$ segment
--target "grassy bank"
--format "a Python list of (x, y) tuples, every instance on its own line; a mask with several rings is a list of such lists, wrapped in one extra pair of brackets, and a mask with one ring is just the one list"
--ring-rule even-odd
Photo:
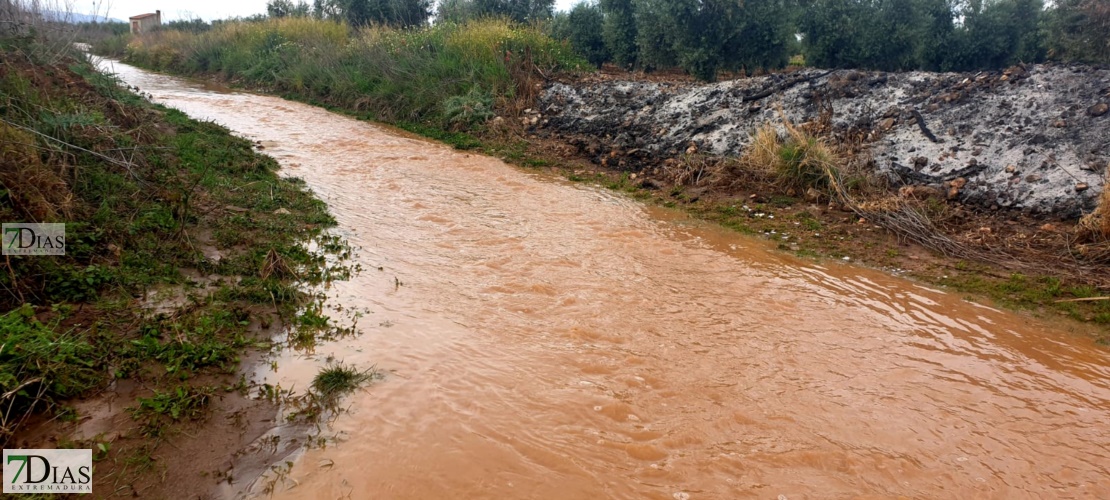
[[(54, 222), (66, 224), (66, 255), (57, 257), (13, 256), (3, 258), (0, 285), (0, 441), (6, 445), (28, 419), (81, 420), (70, 398), (93, 395), (123, 380), (142, 387), (138, 400), (121, 402), (130, 409), (139, 436), (164, 438), (177, 424), (202, 417), (204, 409), (223, 391), (247, 391), (236, 379), (241, 355), (252, 347), (267, 347), (274, 331), (313, 324), (294, 337), (306, 344), (315, 332), (334, 329), (308, 308), (304, 286), (342, 277), (348, 271), (323, 254), (308, 251), (310, 243), (342, 253), (344, 244), (322, 232), (335, 221), (299, 180), (278, 177), (276, 161), (253, 152), (252, 144), (213, 124), (194, 121), (180, 112), (150, 104), (74, 56), (56, 52), (44, 59), (40, 44), (28, 36), (0, 39), (0, 220), (7, 222)], [(55, 443), (98, 449), (106, 456), (111, 443)]]
[(304, 18), (282, 18), (257, 22), (223, 23), (204, 33), (162, 31), (131, 39), (124, 45), (119, 38), (106, 39), (93, 48), (102, 55), (123, 57), (126, 62), (150, 69), (188, 75), (218, 76), (241, 85), (263, 89), (296, 98), (338, 108), (378, 121), (455, 130), (478, 128), (499, 109), (511, 110), (514, 104), (533, 96), (541, 74), (588, 67), (566, 44), (552, 40), (539, 30), (494, 20), (475, 21), (462, 24), (442, 24), (414, 31), (372, 27), (355, 30), (342, 23)]

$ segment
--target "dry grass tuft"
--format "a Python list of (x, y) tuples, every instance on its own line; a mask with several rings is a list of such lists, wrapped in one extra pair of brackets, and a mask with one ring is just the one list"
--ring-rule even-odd
[(742, 160), (749, 168), (763, 170), (770, 173), (775, 171), (775, 165), (778, 159), (778, 152), (781, 146), (781, 142), (776, 128), (771, 123), (766, 123), (755, 132)]
[(260, 275), (261, 279), (266, 280), (273, 276), (280, 278), (296, 278), (297, 274), (284, 258), (273, 249), (270, 249), (265, 258), (262, 266), (260, 270)]
[(1080, 220), (1078, 237), (1081, 241), (1091, 243), (1105, 242), (1110, 241), (1110, 165), (1108, 165), (1106, 177), (1100, 197), (1098, 206), (1095, 211), (1085, 216)]
[(833, 147), (829, 145), (826, 139), (799, 126), (795, 126), (782, 115), (782, 125), (785, 129), (785, 134), (780, 136), (778, 129), (774, 124), (768, 123), (759, 128), (755, 133), (740, 163), (746, 169), (771, 175), (776, 178), (776, 184), (785, 191), (803, 192), (810, 188), (832, 193), (840, 189), (840, 172), (837, 165), (841, 160)]
[(0, 185), (5, 189), (12, 200), (17, 217), (40, 222), (61, 220), (69, 217), (74, 205), (73, 194), (65, 180), (56, 172), (42, 162), (35, 138), (28, 133), (0, 121)]

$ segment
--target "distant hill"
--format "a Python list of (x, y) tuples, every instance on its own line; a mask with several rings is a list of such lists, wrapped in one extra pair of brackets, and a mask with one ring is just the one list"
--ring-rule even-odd
[(90, 22), (107, 23), (126, 23), (126, 21), (113, 18), (106, 18), (102, 15), (94, 15), (75, 13), (68, 13), (59, 11), (47, 10), (42, 13), (44, 18), (53, 21), (59, 21), (73, 23), (86, 23)]

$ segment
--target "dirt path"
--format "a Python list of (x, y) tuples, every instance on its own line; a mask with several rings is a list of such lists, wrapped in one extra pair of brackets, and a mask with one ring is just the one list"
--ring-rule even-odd
[(831, 498), (904, 496), (926, 498), (1103, 498), (1110, 494), (1110, 353), (1069, 329), (969, 303), (960, 298), (875, 272), (844, 266), (821, 266), (769, 252), (765, 243), (717, 230), (597, 189), (572, 185), (296, 103), (266, 96), (215, 93), (175, 79), (116, 65), (125, 81), (196, 117), (212, 119), (261, 144), (282, 163), (286, 175), (302, 177), (330, 206), (365, 271), (328, 292), (332, 305), (369, 312), (359, 321), (359, 336), (319, 346), (313, 356), (288, 355), (258, 369), (255, 379), (303, 388), (330, 358), (387, 370), (387, 379), (348, 398), (349, 410), (321, 431), (328, 444), (295, 454), (292, 468), (260, 478), (240, 478), (221, 492), (228, 496), (265, 494), (270, 487), (278, 498)]

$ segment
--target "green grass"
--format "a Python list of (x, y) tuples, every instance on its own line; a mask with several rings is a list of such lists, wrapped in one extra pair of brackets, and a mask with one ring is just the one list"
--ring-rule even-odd
[[(0, 443), (6, 442), (28, 415), (45, 411), (61, 418), (78, 418), (64, 400), (96, 390), (119, 378), (138, 378), (156, 395), (139, 402), (137, 417), (150, 427), (149, 415), (168, 412), (170, 422), (199, 408), (200, 375), (228, 376), (236, 370), (242, 351), (270, 340), (256, 337), (254, 326), (295, 319), (309, 297), (300, 287), (348, 277), (353, 271), (341, 262), (351, 251), (342, 240), (322, 232), (334, 223), (324, 203), (314, 198), (301, 180), (278, 177), (276, 161), (253, 152), (252, 145), (214, 124), (195, 121), (178, 111), (151, 105), (79, 60), (63, 58), (61, 63), (34, 59), (25, 41), (0, 43), (0, 186), (0, 220), (66, 222), (67, 255), (58, 257), (13, 257), (0, 276), (0, 403), (5, 409), (0, 427)], [(146, 313), (138, 304), (149, 291), (175, 289), (186, 298), (181, 308), (169, 314)], [(296, 334), (330, 335), (339, 329), (320, 316), (289, 325)], [(223, 277), (209, 291), (196, 288), (184, 275), (185, 268), (199, 275)], [(202, 246), (215, 246), (224, 257), (215, 263), (204, 256)], [(321, 251), (309, 252), (311, 241)]]
[(156, 437), (163, 436), (167, 424), (183, 420), (191, 420), (200, 419), (205, 415), (204, 411), (210, 403), (215, 391), (212, 387), (197, 387), (185, 385), (179, 385), (165, 392), (157, 391), (149, 398), (137, 398), (138, 406), (128, 408), (134, 418), (141, 422), (141, 431), (146, 435)]
[(373, 368), (363, 371), (341, 363), (332, 363), (321, 370), (314, 378), (312, 382), (312, 389), (324, 400), (333, 400), (344, 394), (353, 390), (364, 383), (381, 376)]
[(5, 433), (13, 431), (27, 413), (37, 404), (52, 404), (55, 400), (76, 395), (94, 387), (100, 382), (101, 376), (97, 370), (98, 364), (94, 358), (95, 349), (86, 338), (73, 330), (60, 327), (58, 321), (43, 323), (36, 318), (34, 308), (26, 304), (0, 316), (0, 394), (13, 396), (3, 398), (4, 412), (0, 414), (0, 425)]
[[(374, 26), (357, 30), (336, 22), (301, 18), (283, 18), (260, 22), (225, 23), (207, 32), (195, 33), (167, 30), (132, 38), (121, 52), (119, 40), (106, 41), (93, 48), (98, 54), (123, 56), (127, 62), (152, 69), (190, 75), (220, 75), (239, 84), (261, 88), (301, 100), (340, 108), (367, 118), (397, 124), (424, 134), (429, 128), (444, 134), (480, 128), (496, 109), (533, 90), (533, 74), (565, 70), (587, 70), (590, 66), (565, 43), (552, 40), (541, 29), (495, 20), (474, 21), (463, 24), (441, 23), (422, 29), (403, 30)], [(471, 141), (447, 135), (446, 142), (467, 147)]]
[(1001, 279), (992, 277), (981, 272), (977, 266), (964, 263), (956, 267), (958, 272), (941, 279), (940, 283), (962, 292), (988, 297), (1003, 307), (1035, 311), (1046, 309), (1068, 316), (1076, 320), (1098, 324), (1110, 325), (1110, 301), (1070, 302), (1058, 302), (1061, 300), (1096, 297), (1101, 295), (1096, 288), (1088, 286), (1065, 286), (1058, 278), (1049, 276), (1028, 276), (1016, 273)]

